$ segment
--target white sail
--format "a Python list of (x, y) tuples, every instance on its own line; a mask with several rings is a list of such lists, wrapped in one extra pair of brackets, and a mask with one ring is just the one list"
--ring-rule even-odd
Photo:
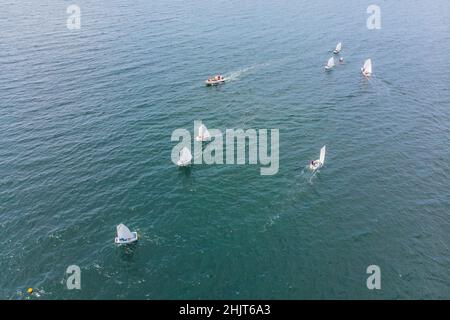
[(184, 146), (180, 152), (180, 157), (178, 163), (178, 165), (184, 165), (189, 164), (192, 159), (192, 155), (189, 149), (185, 147)]
[(319, 160), (322, 166), (323, 165), (324, 165), (326, 150), (326, 146), (323, 146), (320, 151), (320, 155)]
[(125, 225), (121, 223), (117, 227), (117, 236), (119, 240), (127, 241), (135, 238), (135, 234), (132, 233)]
[(207, 128), (203, 123), (199, 128), (198, 131), (198, 137), (202, 140), (208, 140), (212, 137), (211, 136)]
[(335, 65), (334, 58), (332, 57), (328, 60), (327, 65), (328, 68), (333, 68)]
[(367, 59), (364, 64), (363, 68), (363, 72), (364, 74), (368, 74), (368, 75), (372, 74), (372, 66), (371, 59)]
[(340, 42), (339, 42), (336, 47), (335, 52), (340, 52), (342, 47), (342, 43)]

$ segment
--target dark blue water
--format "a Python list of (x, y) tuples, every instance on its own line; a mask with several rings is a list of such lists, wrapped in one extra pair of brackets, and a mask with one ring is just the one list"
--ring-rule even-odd
[[(339, 298), (393, 298), (450, 298), (450, 164), (450, 71), (450, 3), (446, 1), (377, 1), (381, 9), (381, 30), (366, 29), (368, 1), (278, 1), (272, 3), (248, 0), (186, 1), (124, 1), (80, 0), (81, 30), (68, 30), (66, 25), (68, 1), (0, 1), (0, 229), (3, 241), (0, 251), (0, 299), (77, 299), (274, 298), (278, 299)], [(277, 175), (260, 176), (260, 165), (197, 165), (181, 171), (171, 162), (171, 133), (179, 127), (193, 131), (194, 120), (203, 120), (209, 128), (280, 129), (280, 167)], [(126, 248), (114, 246), (115, 226), (123, 222), (142, 236), (136, 246)], [(326, 164), (311, 180), (306, 166), (326, 143), (328, 149)], [(342, 41), (344, 62), (328, 74), (322, 69), (337, 42)], [(81, 268), (81, 290), (67, 290), (65, 269), (74, 263)], [(381, 268), (382, 290), (368, 290), (366, 268), (373, 263)], [(220, 87), (206, 88), (202, 81), (219, 72), (231, 80)], [(359, 71), (365, 59), (371, 57), (375, 73), (368, 80)], [(25, 293), (29, 286), (36, 290), (32, 297)]]

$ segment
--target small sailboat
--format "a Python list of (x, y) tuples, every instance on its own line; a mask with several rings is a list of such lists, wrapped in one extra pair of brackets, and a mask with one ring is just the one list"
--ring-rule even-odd
[(314, 171), (320, 168), (324, 165), (326, 150), (326, 146), (323, 146), (320, 151), (320, 154), (319, 159), (311, 161), (309, 166), (310, 170)]
[(201, 124), (199, 128), (198, 129), (198, 135), (195, 139), (200, 142), (205, 141), (209, 141), (211, 138), (211, 136), (207, 128), (204, 124)]
[(370, 58), (366, 60), (362, 68), (361, 69), (362, 74), (367, 77), (370, 77), (372, 73), (372, 63)]
[(180, 157), (176, 164), (179, 166), (185, 166), (189, 165), (192, 159), (192, 155), (189, 149), (185, 147), (184, 146), (180, 152)]
[(115, 243), (118, 244), (129, 244), (138, 240), (138, 236), (137, 232), (131, 232), (128, 227), (121, 223), (116, 227), (117, 231), (117, 235), (115, 238)]
[(334, 69), (335, 64), (334, 59), (332, 56), (328, 61), (326, 67), (325, 65), (325, 70), (327, 70), (327, 71), (332, 69), (333, 67)]
[(339, 42), (336, 47), (334, 51), (332, 52), (335, 54), (341, 53), (340, 52), (342, 48), (342, 44), (343, 43)]
[(224, 77), (220, 75), (216, 75), (216, 76), (208, 78), (205, 82), (206, 85), (208, 86), (212, 86), (220, 84), (225, 82), (225, 78)]

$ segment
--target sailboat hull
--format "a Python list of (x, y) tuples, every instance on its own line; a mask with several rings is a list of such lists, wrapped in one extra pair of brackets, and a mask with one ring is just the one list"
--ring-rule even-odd
[(333, 54), (339, 54), (340, 51), (335, 50), (334, 49)]
[(210, 140), (211, 139), (207, 138), (198, 136), (194, 139), (198, 142), (206, 142)]
[(366, 77), (370, 77), (371, 75), (371, 73), (364, 71), (364, 68), (361, 68), (361, 73)]
[(310, 163), (309, 168), (310, 170), (314, 171), (322, 167), (322, 163), (318, 160), (316, 160), (315, 159), (314, 164)]
[(138, 236), (137, 232), (133, 232), (131, 233), (135, 236), (133, 238), (127, 239), (121, 239), (117, 237), (115, 239), (115, 243), (118, 244), (129, 244), (134, 242), (138, 240)]

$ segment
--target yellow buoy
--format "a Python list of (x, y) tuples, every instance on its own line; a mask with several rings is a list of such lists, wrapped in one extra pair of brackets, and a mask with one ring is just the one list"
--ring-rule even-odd
[(30, 294), (34, 293), (33, 292), (33, 288), (28, 288), (27, 292)]

